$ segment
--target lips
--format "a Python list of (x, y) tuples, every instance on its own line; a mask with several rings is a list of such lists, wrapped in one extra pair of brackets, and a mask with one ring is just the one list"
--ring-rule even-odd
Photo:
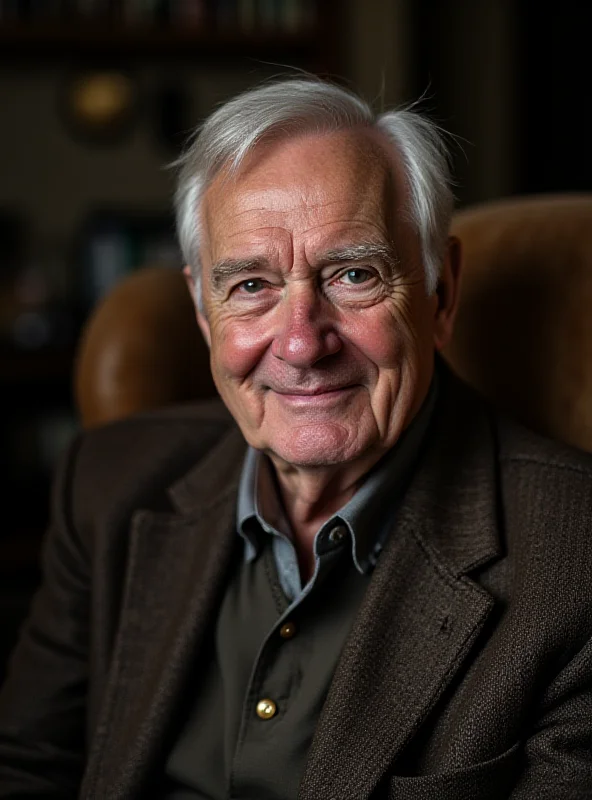
[(295, 411), (297, 410), (324, 409), (328, 410), (333, 409), (332, 413), (335, 413), (335, 408), (350, 398), (352, 392), (357, 386), (349, 384), (350, 385), (337, 387), (332, 386), (328, 387), (324, 386), (305, 390), (301, 388), (288, 391), (284, 388), (280, 391), (272, 391), (280, 405)]
[(351, 384), (346, 386), (323, 386), (306, 389), (299, 388), (289, 389), (284, 388), (280, 389), (274, 389), (275, 392), (283, 396), (312, 397), (325, 394), (334, 393), (348, 389), (353, 388)]

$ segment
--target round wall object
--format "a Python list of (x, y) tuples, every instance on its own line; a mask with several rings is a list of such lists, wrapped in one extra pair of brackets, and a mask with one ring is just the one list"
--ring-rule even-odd
[(68, 78), (64, 86), (61, 99), (62, 112), (69, 130), (76, 138), (80, 138), (92, 144), (105, 145), (118, 143), (130, 133), (137, 115), (138, 99), (137, 84), (130, 75), (121, 71), (101, 70), (75, 74)]

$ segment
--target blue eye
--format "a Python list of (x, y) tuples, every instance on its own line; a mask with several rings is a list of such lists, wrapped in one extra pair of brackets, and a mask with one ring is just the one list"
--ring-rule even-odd
[(243, 290), (247, 292), (252, 294), (256, 293), (260, 291), (264, 288), (264, 283), (261, 279), (256, 278), (243, 281), (240, 285)]
[(359, 268), (349, 269), (345, 274), (344, 277), (347, 277), (348, 282), (358, 285), (366, 282), (371, 278), (371, 274), (368, 270)]

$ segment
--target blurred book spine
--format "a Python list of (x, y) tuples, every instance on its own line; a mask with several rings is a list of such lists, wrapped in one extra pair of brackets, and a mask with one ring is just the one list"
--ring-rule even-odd
[(0, 0), (0, 24), (21, 23), (33, 24), (52, 20), (66, 24), (98, 20), (116, 23), (131, 27), (156, 26), (172, 27), (178, 29), (203, 27), (211, 20), (217, 28), (237, 30), (247, 34), (278, 32), (296, 34), (315, 26), (318, 0)]
[(126, 24), (136, 25), (137, 24), (142, 25), (153, 21), (154, 17), (154, 4), (153, 0), (125, 0), (121, 5), (120, 13), (122, 21)]
[(213, 17), (217, 27), (223, 30), (236, 28), (238, 24), (237, 5), (237, 0), (217, 0), (213, 5)]
[(84, 20), (108, 19), (112, 17), (113, 12), (113, 8), (109, 0), (76, 0), (72, 11), (69, 17), (73, 17)]
[(284, 30), (290, 33), (298, 33), (307, 27), (305, 0), (283, 0), (282, 7), (282, 26)]
[(316, 22), (316, 3), (312, 0), (238, 0), (236, 8), (236, 19), (232, 20), (232, 9), (228, 7), (228, 0), (217, 0), (216, 5), (218, 10), (217, 19), (222, 14), (223, 18), (228, 24), (235, 23), (240, 30), (246, 33), (268, 33), (272, 31), (290, 34), (298, 34), (314, 26)]
[(188, 26), (193, 28), (202, 26), (206, 21), (207, 13), (205, 0), (170, 0), (171, 3), (170, 16), (171, 23), (175, 26), (182, 27)]
[(278, 18), (278, 3), (274, 0), (258, 0), (259, 23), (262, 30), (267, 31), (278, 28), (279, 19)]
[(119, 280), (124, 277), (132, 270), (134, 260), (132, 246), (129, 235), (124, 224), (115, 218), (97, 219), (91, 227), (86, 243), (86, 250), (83, 262), (83, 301), (86, 306), (92, 306)]
[(238, 9), (238, 24), (240, 29), (246, 33), (251, 33), (256, 31), (257, 27), (257, 0), (239, 0)]

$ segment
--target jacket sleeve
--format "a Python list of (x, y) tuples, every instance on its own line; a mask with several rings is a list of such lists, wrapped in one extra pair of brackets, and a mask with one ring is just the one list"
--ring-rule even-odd
[(592, 797), (592, 640), (589, 640), (558, 676), (545, 693), (543, 704), (543, 712), (525, 744), (525, 764), (519, 780), (510, 796), (511, 800), (582, 800)]
[(79, 441), (72, 445), (57, 474), (52, 503), (52, 522), (45, 540), (42, 561), (43, 579), (9, 663), (7, 677), (0, 693), (0, 798), (71, 798), (77, 796), (84, 760), (85, 713), (88, 667), (89, 615), (89, 553), (74, 528), (70, 511), (75, 460)]

